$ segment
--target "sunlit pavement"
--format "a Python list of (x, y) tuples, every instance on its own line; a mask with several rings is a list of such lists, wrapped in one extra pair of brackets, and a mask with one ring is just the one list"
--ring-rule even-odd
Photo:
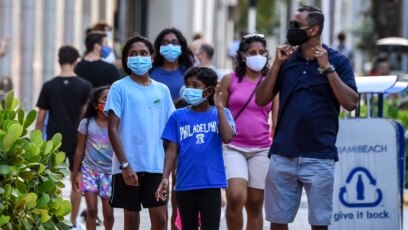
[[(306, 198), (302, 197), (301, 205), (294, 222), (289, 225), (289, 230), (309, 230), (310, 227), (308, 223), (307, 210), (307, 205)], [(115, 212), (115, 221), (113, 229), (117, 230), (123, 229), (123, 210), (119, 209), (115, 209), (114, 214)], [(140, 230), (146, 230), (150, 229), (150, 221), (148, 213), (148, 210), (141, 210), (141, 217)], [(64, 182), (66, 186), (63, 190), (63, 196), (65, 199), (69, 199), (71, 188), (71, 184), (68, 178), (64, 178)], [(408, 202), (406, 202), (404, 210), (404, 220), (408, 220)], [(225, 219), (222, 219), (220, 229), (227, 229)], [(87, 209), (84, 198), (81, 203), (81, 211)], [(99, 210), (98, 217), (103, 220), (101, 209), (101, 205), (99, 201)], [(269, 229), (269, 221), (264, 220), (264, 229)], [(408, 223), (405, 222), (404, 230), (408, 230)], [(406, 192), (405, 200), (408, 201), (408, 192)], [(81, 230), (85, 230), (85, 225), (83, 222)], [(99, 229), (104, 229), (102, 225), (96, 228)], [(171, 208), (172, 207), (168, 206), (169, 213), (171, 213)], [(82, 219), (78, 218), (78, 224), (80, 220)], [(244, 215), (245, 218), (245, 212)], [(69, 217), (66, 218), (69, 219)]]
[[(290, 224), (290, 228), (295, 230), (300, 229), (298, 230), (308, 229), (309, 225), (307, 223), (307, 210), (306, 203), (302, 200), (301, 207), (294, 223)], [(150, 229), (150, 221), (148, 213), (148, 210), (141, 210), (141, 219), (140, 230), (146, 230)], [(114, 229), (123, 229), (123, 210), (119, 209), (115, 209), (114, 214), (115, 218)], [(69, 199), (71, 188), (71, 184), (68, 177), (63, 180), (66, 186), (63, 190), (63, 195), (64, 199)], [(227, 229), (226, 224), (226, 219), (222, 219), (220, 229)], [(87, 208), (86, 207), (85, 201), (83, 198), (81, 205), (80, 213)], [(101, 203), (99, 199), (99, 210), (98, 217), (103, 220), (101, 209)], [(264, 219), (264, 229), (269, 229), (269, 223)], [(85, 230), (85, 225), (86, 224), (82, 223), (82, 229), (80, 230)], [(104, 229), (103, 226), (98, 226), (97, 229)], [(168, 206), (169, 213), (171, 213), (171, 206)], [(78, 218), (78, 225), (80, 222), (82, 218)], [(69, 216), (66, 217), (69, 219)], [(245, 212), (244, 215), (245, 218)]]

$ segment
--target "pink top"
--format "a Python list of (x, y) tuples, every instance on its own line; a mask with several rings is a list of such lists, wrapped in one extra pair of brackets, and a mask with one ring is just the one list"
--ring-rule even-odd
[(252, 82), (248, 80), (247, 76), (244, 76), (241, 82), (238, 82), (238, 78), (235, 73), (231, 73), (231, 81), (229, 91), (229, 97), (228, 106), (235, 120), (237, 134), (230, 143), (240, 147), (269, 147), (272, 142), (270, 127), (268, 119), (272, 106), (272, 101), (265, 106), (261, 107), (255, 104), (255, 93), (246, 107), (236, 120), (236, 116), (248, 100), (255, 88), (259, 80)]

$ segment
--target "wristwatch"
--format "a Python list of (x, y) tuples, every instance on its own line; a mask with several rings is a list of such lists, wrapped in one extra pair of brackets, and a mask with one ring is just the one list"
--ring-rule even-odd
[(126, 162), (122, 163), (119, 167), (120, 171), (121, 170), (131, 167), (130, 166), (129, 162)]
[(327, 75), (328, 74), (336, 71), (335, 67), (332, 65), (329, 66), (329, 67), (322, 72), (322, 74)]

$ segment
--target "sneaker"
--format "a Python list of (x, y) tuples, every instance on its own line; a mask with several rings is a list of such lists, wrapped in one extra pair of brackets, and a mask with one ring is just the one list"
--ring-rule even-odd
[(82, 221), (86, 222), (86, 218), (87, 214), (86, 210), (83, 210), (80, 215), (80, 217), (84, 220)]
[(102, 226), (102, 222), (98, 216), (96, 218), (96, 226)]
[[(83, 220), (84, 224), (86, 221), (87, 214), (86, 210), (83, 210), (80, 215), (80, 216)], [(96, 226), (102, 226), (102, 222), (100, 218), (97, 216), (96, 219)]]
[(73, 225), (68, 228), (72, 230), (77, 230), (77, 229), (76, 225)]

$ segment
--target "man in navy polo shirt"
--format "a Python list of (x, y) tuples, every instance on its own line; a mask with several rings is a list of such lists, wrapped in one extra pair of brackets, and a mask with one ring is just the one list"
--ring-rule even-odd
[(271, 160), (265, 186), (265, 203), (266, 219), (271, 222), (271, 230), (288, 229), (288, 223), (293, 222), (300, 204), (302, 188), (306, 189), (309, 207), (309, 221), (313, 230), (322, 229), (327, 229), (331, 222), (334, 175), (334, 164), (338, 159), (337, 151), (335, 144), (338, 131), (338, 120), (340, 105), (350, 112), (356, 108), (358, 97), (354, 76), (350, 62), (346, 57), (321, 42), (321, 35), (324, 23), (324, 16), (321, 10), (313, 6), (301, 6), (290, 21), (287, 37), (289, 44), (282, 45), (277, 48), (275, 59), (265, 81), (261, 83), (256, 92), (256, 103), (261, 106), (266, 105), (279, 93), (279, 108), (278, 121), (272, 145), (270, 151)]

